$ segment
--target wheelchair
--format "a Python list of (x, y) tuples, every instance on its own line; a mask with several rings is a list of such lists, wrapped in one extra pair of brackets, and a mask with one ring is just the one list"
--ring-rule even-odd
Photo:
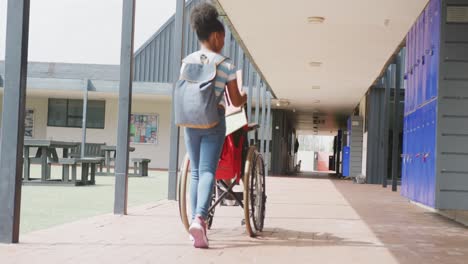
[[(224, 143), (215, 178), (215, 182), (207, 218), (207, 228), (211, 230), (214, 220), (216, 206), (235, 206), (240, 207), (243, 211), (243, 218), (240, 225), (245, 225), (247, 233), (250, 237), (255, 237), (263, 230), (264, 224), (267, 198), (266, 194), (265, 171), (264, 160), (258, 149), (258, 135), (257, 130), (259, 126), (255, 124), (249, 124), (240, 128), (226, 136)], [(187, 153), (181, 168), (178, 186), (178, 200), (180, 216), (182, 222), (187, 232), (190, 226), (191, 212), (189, 197), (191, 176), (190, 169), (190, 161)], [(255, 130), (255, 139), (250, 144), (248, 141), (248, 133)]]

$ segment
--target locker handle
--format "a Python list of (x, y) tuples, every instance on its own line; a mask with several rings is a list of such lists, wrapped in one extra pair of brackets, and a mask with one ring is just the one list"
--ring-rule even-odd
[(425, 57), (423, 54), (422, 59), (422, 65), (425, 65)]

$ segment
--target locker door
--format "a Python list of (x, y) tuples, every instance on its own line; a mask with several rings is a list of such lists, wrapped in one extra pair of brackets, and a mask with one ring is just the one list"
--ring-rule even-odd
[(409, 119), (409, 130), (410, 128), (409, 135), (410, 140), (409, 149), (409, 168), (408, 172), (409, 186), (409, 197), (412, 199), (416, 198), (415, 197), (415, 188), (414, 183), (415, 179), (414, 168), (414, 144), (415, 146), (414, 137), (414, 112), (410, 114)]
[(430, 11), (431, 9), (429, 4), (428, 6), (424, 12), (424, 39), (422, 49), (422, 73), (423, 95), (423, 103), (427, 102), (431, 98), (429, 90), (428, 73), (428, 71), (430, 63), (429, 49), (430, 45), (430, 34), (429, 25), (430, 15)]
[(430, 144), (430, 141), (428, 137), (429, 122), (428, 121), (430, 117), (428, 112), (429, 106), (427, 105), (422, 108), (422, 117), (421, 124), (422, 128), (421, 131), (422, 141), (421, 148), (422, 146), (421, 155), (421, 172), (423, 179), (424, 187), (423, 198), (424, 204), (428, 204), (428, 191), (430, 183), (430, 178), (428, 172), (428, 167), (427, 158), (428, 148)]
[(422, 76), (423, 70), (423, 64), (422, 59), (424, 51), (423, 47), (424, 39), (424, 11), (419, 18), (418, 21), (418, 26), (417, 30), (418, 34), (417, 51), (417, 74), (418, 86), (417, 84), (418, 93), (417, 106), (420, 106), (423, 102), (424, 95), (423, 84), (423, 80)]
[(439, 67), (440, 45), (441, 9), (441, 4), (442, 6), (441, 0), (433, 0), (434, 7), (433, 12), (433, 19), (431, 39), (431, 56), (432, 54), (431, 63), (431, 77), (432, 97), (438, 97), (438, 77)]
[(408, 165), (407, 167), (408, 155), (408, 116), (404, 115), (403, 136), (403, 147), (402, 168), (402, 195), (406, 196), (407, 198), (408, 194), (408, 184), (407, 173)]
[(408, 97), (409, 91), (409, 59), (411, 56), (411, 51), (409, 48), (409, 36), (410, 34), (408, 32), (406, 39), (406, 47), (405, 66), (404, 83), (405, 91), (405, 95), (404, 112), (405, 116), (407, 115), (409, 111), (408, 109), (409, 101), (408, 102), (409, 95)]
[(414, 46), (413, 39), (414, 25), (410, 30), (408, 35), (409, 43), (408, 50), (410, 53), (408, 57), (408, 103), (409, 101), (408, 107), (408, 111), (411, 112), (414, 108), (414, 102), (413, 97), (414, 91), (414, 79), (413, 72), (414, 66), (413, 68), (414, 62)]

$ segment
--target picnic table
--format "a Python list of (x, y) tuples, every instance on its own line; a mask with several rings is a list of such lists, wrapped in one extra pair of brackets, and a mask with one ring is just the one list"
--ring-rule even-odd
[[(110, 164), (111, 160), (115, 160), (116, 154), (116, 146), (106, 145), (101, 147), (101, 150), (105, 152), (105, 157), (106, 171), (107, 175), (110, 175)], [(129, 147), (129, 151), (132, 152), (136, 151), (135, 150), (135, 148), (133, 147)]]
[[(63, 150), (62, 154), (63, 158), (68, 158), (69, 150), (75, 148), (81, 144), (78, 142), (67, 142), (63, 141), (47, 140), (25, 139), (24, 142), (24, 160), (23, 164), (24, 168), (24, 180), (27, 182), (31, 181), (30, 172), (30, 164), (41, 164), (41, 174), (40, 183), (47, 183), (50, 179), (51, 167), (51, 163), (59, 163), (59, 158), (57, 153), (57, 149), (61, 149)], [(37, 148), (37, 151), (35, 157), (30, 157), (30, 148)], [(62, 175), (66, 174), (63, 170)]]

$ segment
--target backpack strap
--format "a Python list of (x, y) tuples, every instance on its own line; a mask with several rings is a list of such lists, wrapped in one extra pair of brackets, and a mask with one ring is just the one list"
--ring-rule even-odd
[(218, 66), (226, 60), (227, 60), (227, 57), (224, 56), (220, 54), (215, 54), (212, 60), (212, 64), (213, 63), (217, 66)]
[(205, 50), (200, 50), (198, 51), (193, 53), (188, 55), (188, 56), (183, 59), (183, 63), (190, 64), (209, 64), (213, 63), (217, 66), (226, 60), (227, 58), (220, 54)]
[(181, 79), (192, 82), (199, 82), (214, 79), (217, 73), (217, 67), (223, 62), (228, 59), (222, 55), (209, 51), (205, 50), (200, 50), (189, 55), (183, 59), (183, 64), (181, 70), (179, 79)]

